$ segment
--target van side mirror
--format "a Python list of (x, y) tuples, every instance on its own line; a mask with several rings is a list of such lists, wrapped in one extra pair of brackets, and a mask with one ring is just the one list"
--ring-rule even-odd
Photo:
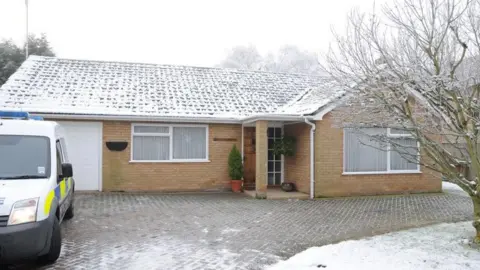
[(73, 175), (73, 171), (72, 164), (68, 163), (63, 163), (62, 166), (62, 178), (66, 178), (74, 176)]

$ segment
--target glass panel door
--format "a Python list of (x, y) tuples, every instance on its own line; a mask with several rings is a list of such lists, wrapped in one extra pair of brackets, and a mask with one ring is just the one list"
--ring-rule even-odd
[(271, 127), (267, 129), (268, 145), (268, 162), (267, 171), (268, 185), (280, 185), (282, 181), (282, 159), (281, 155), (273, 155), (273, 145), (275, 140), (282, 137), (282, 127)]

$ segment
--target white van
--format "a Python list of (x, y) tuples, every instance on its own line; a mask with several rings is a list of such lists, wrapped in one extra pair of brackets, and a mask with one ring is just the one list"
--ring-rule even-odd
[(66, 152), (65, 135), (59, 124), (33, 117), (23, 112), (10, 112), (0, 111), (0, 263), (9, 263), (21, 260), (35, 258), (39, 263), (48, 264), (55, 262), (60, 255), (62, 239), (60, 225), (63, 220), (70, 219), (74, 216), (74, 197), (75, 183), (72, 177), (73, 171)]

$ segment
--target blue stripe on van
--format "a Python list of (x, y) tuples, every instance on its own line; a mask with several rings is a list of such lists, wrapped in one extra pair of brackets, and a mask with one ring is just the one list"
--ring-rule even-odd
[(61, 199), (60, 186), (61, 185), (57, 185), (55, 188), (54, 193), (55, 191), (55, 197), (59, 200)]

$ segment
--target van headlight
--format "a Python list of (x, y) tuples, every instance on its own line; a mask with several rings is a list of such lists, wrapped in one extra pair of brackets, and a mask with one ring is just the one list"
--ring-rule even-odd
[(12, 208), (10, 216), (8, 221), (8, 225), (16, 225), (25, 223), (34, 222), (36, 221), (36, 215), (38, 202), (38, 198), (33, 198), (29, 199), (20, 201), (17, 201)]

